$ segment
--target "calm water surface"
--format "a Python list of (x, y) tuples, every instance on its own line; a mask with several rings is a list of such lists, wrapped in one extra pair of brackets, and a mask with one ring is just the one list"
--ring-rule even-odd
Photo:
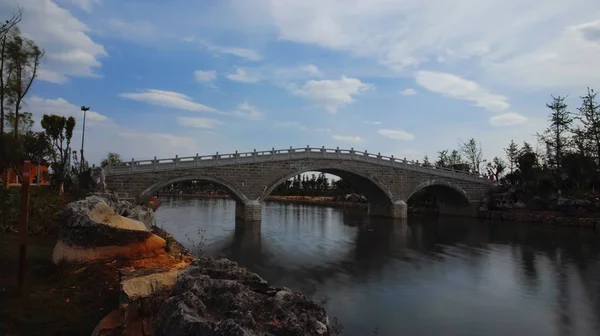
[(261, 226), (235, 225), (235, 202), (228, 200), (184, 200), (170, 199), (165, 201), (157, 213), (158, 222), (186, 246), (198, 240), (198, 227), (202, 228), (205, 242), (205, 253), (216, 256), (225, 256), (258, 273), (275, 286), (285, 286), (302, 292), (325, 305), (331, 320), (336, 316), (344, 328), (343, 335), (372, 335), (375, 328), (382, 335), (600, 335), (600, 235), (590, 231), (497, 223), (458, 218), (411, 217), (405, 222), (370, 218), (357, 211), (349, 212), (334, 208), (272, 203), (265, 204)]

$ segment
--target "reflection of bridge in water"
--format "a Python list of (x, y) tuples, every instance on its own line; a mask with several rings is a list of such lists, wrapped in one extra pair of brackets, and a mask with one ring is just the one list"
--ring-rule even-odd
[[(557, 270), (558, 300), (567, 302), (572, 300), (567, 290), (565, 270), (558, 271), (565, 267), (563, 258), (573, 257), (596, 260), (600, 254), (600, 247), (593, 243), (593, 238), (582, 246), (573, 244), (576, 240), (566, 238), (558, 245), (545, 243), (549, 241), (556, 241), (556, 236), (562, 234), (543, 228), (533, 228), (505, 225), (478, 225), (470, 220), (458, 218), (443, 218), (443, 222), (436, 222), (438, 218), (426, 216), (411, 218), (411, 225), (404, 219), (393, 219), (361, 217), (352, 212), (344, 213), (344, 226), (357, 228), (355, 236), (337, 249), (307, 262), (290, 263), (289, 257), (294, 251), (280, 257), (281, 247), (272, 245), (264, 236), (260, 225), (249, 226), (247, 222), (238, 222), (233, 233), (212, 243), (210, 252), (226, 256), (257, 272), (276, 285), (292, 287), (309, 295), (316, 294), (318, 285), (340, 278), (357, 283), (365, 282), (372, 278), (387, 279), (391, 273), (395, 285), (413, 281), (414, 273), (429, 269), (434, 274), (440, 274), (439, 262), (443, 261), (443, 268), (449, 271), (453, 265), (471, 274), (473, 279), (482, 278), (481, 274), (489, 267), (491, 249), (503, 248), (520, 265), (516, 275), (522, 279), (522, 285), (534, 292), (540, 290), (540, 274), (546, 266)], [(573, 271), (581, 273), (584, 289), (596, 294), (600, 288), (600, 284), (589, 280), (600, 277), (600, 262), (596, 261), (593, 265)], [(550, 265), (540, 264), (539, 252), (546, 254), (551, 261)], [(600, 312), (600, 295), (593, 302), (595, 311)], [(567, 313), (561, 310), (563, 314), (572, 315), (576, 312)]]

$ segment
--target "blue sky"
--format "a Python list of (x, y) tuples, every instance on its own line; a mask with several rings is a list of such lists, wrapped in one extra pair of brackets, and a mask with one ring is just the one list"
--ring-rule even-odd
[[(46, 57), (25, 108), (38, 117), (49, 112), (80, 117), (79, 105), (91, 106), (86, 127), (86, 157), (95, 164), (111, 150), (127, 158), (173, 157), (225, 152), (311, 146), (344, 147), (421, 160), (425, 154), (435, 158), (438, 150), (456, 148), (459, 141), (473, 137), (482, 143), (485, 157), (501, 156), (510, 139), (533, 141), (533, 135), (544, 128), (548, 112), (545, 106), (551, 94), (569, 95), (572, 111), (588, 85), (600, 89), (600, 2), (593, 0), (522, 1), (512, 0), (437, 0), (434, 5), (422, 0), (185, 0), (177, 1), (135, 0), (0, 0), (0, 13), (10, 13), (18, 4), (25, 10), (21, 30), (46, 50)], [(80, 131), (74, 141), (79, 149)]]

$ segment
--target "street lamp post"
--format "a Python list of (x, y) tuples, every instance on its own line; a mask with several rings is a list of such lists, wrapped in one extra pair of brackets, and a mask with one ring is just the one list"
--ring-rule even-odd
[(85, 130), (86, 112), (89, 111), (90, 107), (82, 106), (81, 107), (81, 111), (83, 111), (84, 115), (83, 121), (82, 140), (81, 150), (80, 161), (80, 174), (83, 170), (84, 160), (84, 146)]

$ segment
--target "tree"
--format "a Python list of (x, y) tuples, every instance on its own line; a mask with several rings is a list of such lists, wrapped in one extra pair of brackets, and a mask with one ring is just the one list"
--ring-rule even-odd
[(423, 163), (422, 166), (425, 167), (430, 167), (432, 166), (427, 155), (425, 155), (423, 159)]
[(22, 10), (20, 7), (13, 15), (12, 17), (7, 20), (6, 20), (4, 24), (0, 25), (0, 39), (3, 39), (10, 31), (13, 27), (14, 27), (21, 21), (22, 17)]
[(23, 159), (31, 161), (36, 163), (40, 163), (44, 161), (48, 161), (53, 154), (53, 148), (49, 138), (46, 133), (42, 132), (35, 132), (30, 130), (25, 133), (19, 138), (23, 145)]
[(69, 162), (71, 150), (70, 145), (76, 122), (73, 117), (65, 118), (67, 117), (56, 115), (48, 115), (44, 114), (41, 123), (41, 125), (53, 146), (52, 157), (53, 180), (58, 187), (61, 193), (64, 191), (64, 183), (68, 180), (69, 166)]
[(515, 168), (517, 164), (517, 160), (519, 155), (519, 150), (518, 146), (514, 141), (512, 139), (508, 147), (504, 149), (508, 162), (508, 167), (510, 171), (510, 173), (513, 173)]
[(561, 159), (569, 145), (569, 141), (567, 134), (570, 130), (573, 119), (570, 112), (567, 109), (567, 104), (564, 102), (565, 98), (560, 96), (552, 96), (552, 102), (545, 104), (551, 111), (548, 120), (550, 124), (543, 134), (538, 134), (538, 136), (546, 146), (547, 152), (548, 166), (555, 168), (555, 175), (558, 183), (559, 175), (559, 171), (561, 167)]
[(110, 165), (117, 165), (121, 163), (122, 163), (120, 154), (115, 153), (113, 152), (109, 152), (104, 160), (102, 160), (101, 165), (102, 168), (104, 168)]
[(14, 131), (15, 127), (19, 127), (18, 134), (24, 134), (32, 130), (34, 123), (32, 113), (28, 112), (23, 112), (19, 114), (19, 121), (17, 122), (14, 112), (10, 112), (5, 115), (5, 121), (7, 129), (7, 133), (11, 131), (15, 132)]
[(492, 161), (487, 163), (487, 167), (488, 173), (492, 174), (494, 176), (494, 180), (497, 181), (499, 180), (499, 176), (503, 173), (506, 167), (506, 163), (500, 158), (499, 157), (495, 157)]
[(578, 113), (576, 117), (582, 124), (584, 128), (574, 131), (575, 136), (574, 141), (578, 143), (574, 144), (579, 147), (580, 151), (583, 147), (587, 147), (585, 143), (589, 141), (592, 152), (593, 152), (598, 165), (600, 165), (600, 105), (596, 103), (596, 99), (597, 93), (588, 87), (586, 95), (581, 97), (582, 101), (582, 106), (578, 109)]
[(483, 157), (481, 145), (477, 143), (475, 139), (471, 138), (465, 143), (460, 144), (460, 149), (462, 153), (466, 156), (466, 159), (474, 173), (480, 173), (480, 165), (484, 162)]
[(454, 168), (455, 166), (460, 164), (464, 162), (463, 161), (462, 158), (460, 154), (457, 150), (453, 150), (449, 156), (448, 157), (448, 164), (449, 166)]
[(44, 51), (39, 48), (33, 41), (22, 37), (19, 30), (16, 26), (7, 36), (7, 40), (3, 48), (5, 48), (5, 62), (6, 70), (8, 73), (6, 82), (8, 98), (7, 102), (13, 111), (14, 115), (14, 136), (18, 138), (19, 130), (19, 123), (20, 119), (19, 115), (22, 103), (25, 97), (29, 91), (38, 73), (38, 68), (41, 60), (44, 55)]
[(445, 168), (449, 166), (448, 154), (448, 150), (443, 150), (439, 152), (438, 153), (438, 159), (435, 163), (436, 167), (443, 168)]

